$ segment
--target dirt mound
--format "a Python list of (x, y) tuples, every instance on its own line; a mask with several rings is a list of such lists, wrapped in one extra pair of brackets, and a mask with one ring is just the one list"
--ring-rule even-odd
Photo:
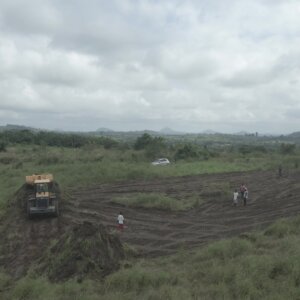
[(60, 281), (74, 277), (79, 278), (100, 278), (111, 273), (119, 268), (120, 260), (125, 257), (122, 245), (118, 237), (108, 233), (103, 225), (95, 225), (89, 222), (84, 222), (81, 224), (77, 225), (70, 231), (65, 233), (49, 250), (41, 259), (39, 263), (39, 271), (46, 274), (51, 281)]

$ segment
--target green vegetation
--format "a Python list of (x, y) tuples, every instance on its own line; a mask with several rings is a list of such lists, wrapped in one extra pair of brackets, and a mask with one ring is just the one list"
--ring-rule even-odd
[(62, 133), (45, 131), (33, 132), (35, 131), (25, 130), (7, 130), (0, 133), (0, 140), (4, 141), (7, 143), (21, 144), (42, 145), (62, 147), (77, 148), (92, 144), (101, 145), (108, 149), (112, 148), (117, 146), (118, 144), (115, 140), (105, 137), (94, 137), (82, 134), (78, 134)]
[(96, 280), (85, 280), (80, 283), (73, 280), (62, 283), (51, 283), (45, 278), (37, 277), (32, 273), (16, 282), (3, 272), (0, 275), (0, 293), (1, 299), (47, 300), (54, 299), (78, 299), (82, 300), (103, 299), (111, 300), (118, 299), (181, 299), (282, 299), (298, 299), (300, 295), (300, 217), (288, 220), (283, 219), (272, 225), (264, 231), (244, 234), (239, 237), (213, 243), (201, 249), (190, 251), (183, 249), (173, 256), (154, 259), (144, 259), (136, 261), (126, 261), (119, 271), (109, 276), (104, 281)]
[[(299, 137), (271, 137), (215, 135), (209, 136), (191, 135), (167, 137), (163, 138), (147, 134), (130, 138), (119, 136), (101, 136), (46, 132), (18, 131), (13, 130), (0, 132), (0, 212), (3, 213), (9, 199), (24, 182), (25, 174), (52, 172), (65, 193), (66, 188), (76, 186), (85, 186), (108, 182), (134, 180), (148, 180), (153, 178), (239, 171), (275, 169), (281, 164), (284, 171), (289, 168), (299, 168)], [(55, 284), (31, 271), (25, 278), (15, 281), (3, 271), (0, 271), (0, 299), (44, 300), (61, 299), (105, 299), (109, 300), (120, 299), (251, 299), (300, 299), (300, 217), (291, 220), (281, 220), (271, 226), (263, 232), (247, 234), (237, 238), (216, 242), (193, 252), (183, 249), (174, 256), (151, 259), (124, 261), (122, 269), (102, 280), (96, 278), (79, 282), (72, 280)], [(164, 194), (149, 193), (117, 198), (114, 201), (133, 206), (154, 207), (177, 211), (191, 208), (201, 204), (201, 195), (183, 195), (179, 200)], [(225, 195), (230, 191), (227, 183), (217, 183), (206, 187), (201, 193), (219, 192)], [(150, 165), (151, 160), (160, 157), (169, 157), (171, 164), (163, 167)], [(60, 251), (51, 265), (53, 271), (59, 267), (66, 254), (70, 258), (68, 251)], [(89, 244), (84, 244), (77, 248), (84, 253), (90, 249)], [(126, 245), (125, 253), (134, 255), (135, 250)], [(66, 242), (62, 244), (67, 247), (70, 243)]]
[(125, 206), (136, 207), (155, 208), (164, 210), (179, 211), (199, 206), (202, 202), (200, 198), (195, 195), (195, 196), (179, 199), (174, 198), (163, 194), (155, 193), (140, 193), (129, 196), (117, 197), (113, 199), (113, 202), (119, 203), (125, 205)]
[(63, 188), (73, 186), (84, 186), (114, 181), (142, 179), (146, 180), (161, 177), (193, 175), (207, 173), (213, 173), (239, 171), (246, 171), (258, 169), (262, 169), (277, 168), (277, 163), (279, 160), (285, 169), (288, 165), (291, 169), (297, 167), (299, 159), (297, 155), (288, 155), (283, 158), (278, 154), (273, 154), (241, 157), (229, 154), (225, 154), (208, 160), (201, 160), (172, 162), (169, 166), (151, 166), (149, 161), (144, 158), (143, 153), (134, 152), (133, 150), (124, 151), (118, 150), (108, 150), (102, 147), (91, 147), (74, 149), (42, 146), (35, 146), (20, 145), (8, 147), (6, 152), (0, 152), (0, 205), (4, 205), (10, 197), (24, 182), (25, 175), (36, 173), (51, 172)]
[[(194, 175), (206, 173), (213, 173), (256, 170), (276, 169), (280, 163), (284, 169), (299, 167), (299, 149), (293, 139), (291, 141), (286, 138), (261, 138), (253, 136), (244, 137), (230, 136), (198, 136), (192, 135), (169, 137), (162, 138), (145, 134), (128, 143), (122, 139), (117, 140), (107, 137), (87, 135), (47, 132), (34, 132), (27, 130), (9, 130), (0, 133), (0, 209), (4, 207), (11, 196), (23, 183), (25, 175), (36, 173), (51, 172), (63, 188), (81, 185), (84, 186), (108, 182), (139, 179), (146, 180), (161, 177)], [(150, 166), (151, 159), (159, 157), (168, 157), (172, 163), (167, 166)]]

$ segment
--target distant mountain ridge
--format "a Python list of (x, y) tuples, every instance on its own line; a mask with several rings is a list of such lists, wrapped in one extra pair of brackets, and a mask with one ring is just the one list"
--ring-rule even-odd
[(300, 131), (296, 131), (298, 132), (294, 132), (288, 135), (289, 137), (298, 138), (300, 137)]
[[(62, 129), (51, 129), (53, 130), (47, 129), (37, 128), (24, 125), (10, 124), (0, 125), (0, 131), (11, 130), (19, 130), (17, 131), (25, 130), (29, 130), (35, 132), (45, 131), (62, 132), (66, 133), (87, 134), (100, 135), (102, 134), (106, 136), (113, 135), (126, 134), (135, 135), (133, 136), (141, 135), (145, 133), (156, 136), (165, 135), (184, 135), (188, 134), (197, 135), (212, 135), (217, 134), (224, 135), (234, 135), (239, 136), (254, 135), (257, 133), (250, 133), (246, 131), (242, 131), (233, 133), (225, 133), (219, 132), (209, 129), (193, 133), (184, 131), (180, 131), (174, 130), (168, 127), (165, 127), (157, 131), (144, 129), (145, 130), (133, 130), (123, 131), (113, 130), (109, 128), (105, 127), (101, 127), (96, 130), (92, 131), (80, 131), (76, 130), (72, 131), (68, 130), (66, 131)], [(296, 131), (289, 134), (278, 134), (280, 133), (275, 134), (259, 133), (258, 136), (284, 136), (292, 138), (300, 138), (300, 131)]]
[(4, 131), (5, 130), (26, 130), (35, 131), (39, 131), (41, 130), (33, 127), (31, 127), (22, 125), (8, 124), (4, 126), (0, 126), (0, 130)]
[(95, 131), (100, 132), (114, 132), (114, 130), (108, 128), (102, 127), (100, 128), (99, 128)]
[(173, 135), (184, 134), (186, 133), (184, 132), (182, 132), (176, 131), (168, 127), (163, 127), (165, 128), (162, 128), (159, 132), (163, 134)]

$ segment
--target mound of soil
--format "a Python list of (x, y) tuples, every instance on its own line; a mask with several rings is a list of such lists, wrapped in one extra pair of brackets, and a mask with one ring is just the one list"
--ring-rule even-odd
[(108, 233), (103, 225), (95, 225), (89, 222), (83, 222), (64, 234), (47, 252), (40, 260), (38, 269), (42, 273), (46, 273), (50, 280), (55, 281), (60, 281), (75, 277), (79, 279), (88, 278), (99, 279), (111, 273), (119, 268), (120, 260), (125, 257), (122, 245), (118, 237)]

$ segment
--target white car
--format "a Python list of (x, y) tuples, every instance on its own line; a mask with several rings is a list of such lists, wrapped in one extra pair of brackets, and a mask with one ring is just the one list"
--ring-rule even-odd
[(152, 162), (151, 164), (154, 165), (166, 165), (170, 164), (170, 161), (166, 158), (161, 158), (159, 159), (158, 159)]

